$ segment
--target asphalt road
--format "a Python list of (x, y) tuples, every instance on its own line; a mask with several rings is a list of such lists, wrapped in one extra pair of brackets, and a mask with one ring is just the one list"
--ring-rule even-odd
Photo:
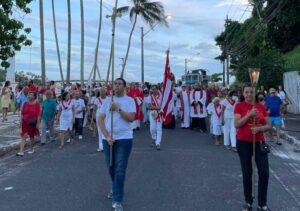
[[(144, 129), (135, 133), (134, 146), (128, 166), (124, 206), (124, 211), (170, 211), (185, 210), (197, 211), (202, 210), (215, 211), (229, 211), (240, 210), (243, 203), (242, 178), (241, 171), (237, 154), (214, 145), (211, 136), (194, 131), (180, 129), (163, 131), (162, 151), (156, 151), (150, 147), (150, 135), (148, 130)], [(85, 135), (83, 140), (74, 145), (68, 145), (62, 150), (57, 149), (57, 143), (50, 143), (45, 146), (36, 148), (36, 153), (19, 158), (12, 155), (0, 158), (0, 211), (111, 211), (111, 201), (105, 197), (110, 189), (110, 184), (103, 153), (96, 152), (97, 143), (95, 138)], [(288, 145), (280, 147), (276, 145), (272, 147), (272, 154), (270, 154), (270, 165), (271, 169), (270, 176), (268, 204), (272, 210), (289, 211), (300, 211), (300, 156), (290, 154)]]

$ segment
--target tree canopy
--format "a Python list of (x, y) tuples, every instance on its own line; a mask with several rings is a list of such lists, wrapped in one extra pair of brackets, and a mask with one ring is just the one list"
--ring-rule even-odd
[(9, 57), (13, 57), (16, 51), (20, 51), (23, 45), (31, 45), (32, 42), (26, 36), (31, 32), (31, 28), (25, 28), (24, 24), (14, 16), (18, 16), (22, 13), (28, 14), (32, 11), (27, 5), (33, 0), (1, 0), (0, 9), (0, 58), (1, 66), (5, 68), (9, 68), (9, 64), (7, 61)]
[(288, 1), (280, 0), (252, 0), (252, 13), (251, 17), (247, 19), (242, 23), (229, 19), (225, 20), (225, 30), (215, 38), (216, 44), (221, 48), (221, 55), (215, 59), (224, 61), (228, 55), (230, 59), (230, 64), (231, 74), (235, 75), (237, 80), (241, 82), (247, 82), (250, 80), (248, 74), (248, 68), (255, 67), (261, 68), (261, 76), (259, 82), (264, 84), (266, 87), (275, 86), (282, 83), (283, 77), (283, 73), (286, 67), (283, 54), (291, 50), (300, 43), (300, 12), (300, 0), (294, 0)]

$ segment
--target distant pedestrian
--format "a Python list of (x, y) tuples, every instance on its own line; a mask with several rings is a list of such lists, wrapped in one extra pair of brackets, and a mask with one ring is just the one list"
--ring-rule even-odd
[[(265, 99), (266, 107), (269, 112), (269, 117), (271, 125), (275, 127), (276, 129), (276, 142), (279, 146), (280, 145), (282, 144), (280, 140), (280, 131), (281, 121), (280, 110), (282, 103), (281, 99), (277, 96), (276, 95), (276, 91), (274, 88), (270, 88), (270, 96), (266, 97)], [(272, 130), (269, 131), (270, 135), (270, 140), (272, 141), (273, 139)]]
[(75, 91), (75, 97), (76, 98), (72, 99), (72, 104), (74, 105), (75, 111), (75, 120), (74, 127), (75, 135), (77, 134), (79, 135), (78, 138), (80, 141), (83, 137), (82, 138), (83, 132), (83, 123), (84, 119), (85, 103), (83, 99), (81, 97), (80, 99), (80, 94), (78, 90), (76, 93)]
[(152, 88), (151, 103), (148, 104), (148, 109), (150, 112), (150, 131), (152, 139), (152, 145), (154, 148), (155, 146), (157, 150), (160, 150), (160, 148), (162, 137), (162, 131), (163, 119), (163, 115), (160, 110), (162, 108), (160, 107), (161, 103), (162, 97), (158, 89), (158, 86), (156, 85), (152, 85), (151, 90)]
[(290, 101), (285, 90), (283, 89), (282, 85), (279, 85), (278, 88), (278, 92), (277, 96), (281, 99), (282, 102), (281, 107), (281, 112), (284, 116), (287, 112), (287, 107), (290, 103)]
[(68, 131), (70, 143), (73, 144), (74, 142), (72, 130), (73, 129), (73, 125), (75, 122), (75, 108), (73, 103), (70, 97), (69, 93), (65, 92), (66, 93), (63, 93), (61, 102), (59, 105), (59, 109), (58, 118), (60, 130), (60, 140), (61, 142), (59, 147), (61, 150), (64, 146), (64, 133)]
[(30, 141), (30, 149), (28, 153), (29, 154), (35, 153), (34, 152), (34, 148), (33, 148), (35, 140), (34, 139), (35, 136), (39, 136), (39, 129), (41, 114), (41, 110), (39, 102), (37, 100), (37, 93), (35, 92), (30, 92), (28, 95), (28, 99), (29, 101), (24, 103), (21, 113), (21, 119), (20, 123), (21, 129), (21, 138), (22, 138), (20, 146), (20, 151), (15, 155), (19, 156), (23, 156), (24, 154), (24, 149), (26, 141), (26, 137), (28, 137), (29, 135)]
[[(135, 118), (136, 107), (133, 99), (123, 94), (125, 90), (126, 85), (126, 81), (121, 78), (117, 78), (114, 83), (115, 84), (114, 89), (114, 102), (111, 102), (111, 98), (107, 98), (103, 104), (100, 110), (100, 127), (104, 138), (103, 142), (105, 157), (112, 183), (112, 190), (107, 197), (112, 197), (112, 207), (117, 211), (123, 210), (122, 205), (124, 193), (124, 187), (126, 171), (127, 166), (132, 147), (133, 131), (131, 128), (131, 122), (133, 122)], [(114, 148), (113, 149), (112, 156), (112, 164), (110, 167), (110, 147)], [(113, 112), (113, 132), (111, 137), (111, 119), (112, 115), (111, 112)]]
[(103, 139), (102, 132), (100, 126), (100, 114), (101, 108), (106, 98), (106, 90), (103, 86), (101, 89), (100, 87), (100, 91), (98, 91), (95, 99), (94, 102), (93, 117), (93, 121), (96, 120), (96, 123), (98, 131), (98, 138), (99, 146), (97, 150), (98, 152), (102, 152), (103, 150)]
[[(256, 141), (255, 150), (255, 161), (257, 166), (259, 179), (258, 186), (258, 211), (268, 211), (269, 209), (267, 205), (267, 193), (269, 178), (269, 167), (268, 156), (267, 151), (260, 147), (265, 141), (263, 132), (271, 129), (268, 115), (266, 109), (261, 104), (257, 103), (253, 106), (253, 98), (255, 94), (252, 86), (248, 84), (244, 86), (243, 93), (245, 100), (246, 101), (236, 104), (234, 111), (234, 122), (237, 129), (237, 148), (240, 160), (243, 177), (243, 186), (244, 190), (245, 204), (242, 210), (247, 211), (252, 210), (253, 197), (252, 194), (252, 175), (256, 169), (252, 169), (253, 143), (253, 135), (255, 135), (255, 143)], [(253, 119), (255, 117), (256, 127), (253, 126)]]
[(19, 83), (16, 87), (15, 92), (16, 93), (15, 96), (15, 109), (14, 114), (21, 109), (21, 101), (22, 87)]
[(43, 101), (42, 108), (42, 113), (41, 132), (41, 143), (43, 146), (46, 142), (46, 133), (47, 129), (49, 130), (50, 134), (50, 140), (55, 142), (54, 125), (56, 110), (56, 100), (52, 99), (52, 92), (51, 90), (47, 90), (46, 93), (46, 100)]
[(24, 86), (20, 95), (20, 102), (21, 110), (25, 102), (28, 102), (28, 94), (29, 90), (28, 86), (25, 86), (25, 88)]
[(220, 103), (220, 99), (217, 97), (216, 96), (213, 100), (213, 106), (211, 119), (212, 129), (215, 141), (215, 145), (219, 146), (221, 144), (222, 128), (221, 116), (222, 114), (222, 107)]
[(10, 89), (9, 85), (10, 87), (10, 81), (6, 81), (3, 88), (2, 89), (1, 93), (2, 99), (1, 97), (2, 107), (2, 122), (9, 120), (7, 118), (7, 116), (10, 104), (11, 98)]
[(224, 144), (226, 148), (235, 152), (237, 151), (236, 148), (236, 129), (234, 125), (234, 108), (236, 104), (238, 101), (237, 93), (234, 91), (230, 91), (227, 97), (223, 100), (222, 107), (222, 125), (224, 125), (223, 130), (224, 128)]

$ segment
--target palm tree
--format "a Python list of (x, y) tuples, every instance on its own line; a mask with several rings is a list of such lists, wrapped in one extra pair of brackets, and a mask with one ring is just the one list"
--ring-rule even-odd
[(40, 32), (41, 50), (41, 76), (42, 82), (44, 85), (46, 81), (46, 77), (45, 62), (45, 53), (44, 36), (44, 31), (43, 8), (43, 0), (39, 0), (39, 4), (40, 20)]
[(84, 15), (83, 0), (80, 0), (81, 17), (81, 59), (80, 76), (81, 84), (83, 87), (84, 83)]
[(53, 20), (54, 32), (56, 44), (56, 48), (57, 52), (58, 60), (60, 72), (62, 82), (64, 85), (64, 76), (63, 74), (61, 60), (60, 51), (59, 47), (57, 34), (56, 23), (55, 11), (54, 0), (52, 0), (52, 6)]
[(66, 78), (67, 82), (70, 82), (70, 70), (71, 54), (71, 9), (70, 0), (67, 0), (68, 14), (68, 43), (67, 60), (67, 76)]
[(138, 15), (140, 15), (143, 20), (144, 21), (152, 28), (157, 24), (162, 24), (167, 25), (167, 22), (165, 18), (164, 8), (161, 2), (151, 2), (148, 0), (131, 0), (133, 4), (132, 8), (128, 6), (118, 9), (125, 11), (129, 11), (129, 14), (131, 22), (133, 22), (133, 25), (129, 36), (128, 45), (125, 57), (123, 66), (122, 67), (121, 76), (123, 79), (124, 73), (124, 72), (128, 58), (131, 42), (132, 35), (134, 31), (136, 24)]

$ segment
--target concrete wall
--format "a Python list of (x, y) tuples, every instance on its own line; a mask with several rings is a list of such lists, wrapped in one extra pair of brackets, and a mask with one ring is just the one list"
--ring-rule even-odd
[(284, 73), (284, 88), (286, 92), (291, 103), (292, 104), (289, 104), (287, 108), (289, 113), (300, 114), (300, 76), (297, 71), (292, 71), (294, 72), (288, 72)]

